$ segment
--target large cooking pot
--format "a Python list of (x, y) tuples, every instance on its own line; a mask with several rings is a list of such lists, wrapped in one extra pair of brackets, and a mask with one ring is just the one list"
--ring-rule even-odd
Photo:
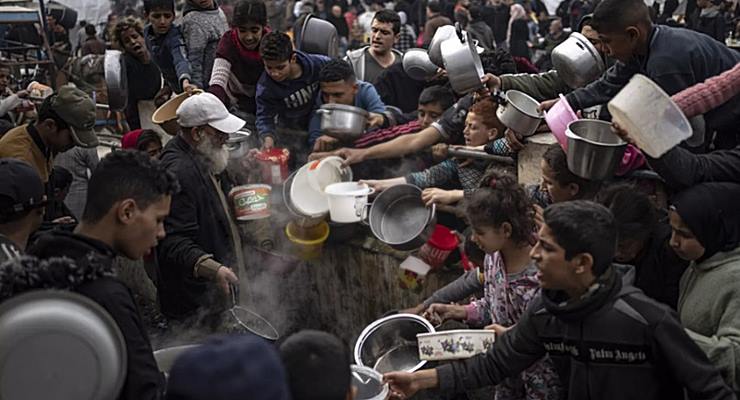
[(243, 130), (231, 134), (230, 133), (226, 143), (226, 147), (229, 153), (229, 158), (237, 160), (244, 158), (247, 154), (249, 150), (249, 143), (251, 132), (247, 130)]
[(127, 366), (126, 347), (123, 337), (115, 321), (102, 307), (88, 298), (69, 291), (43, 290), (30, 292), (12, 298), (0, 304), (0, 399), (52, 399), (107, 400), (117, 399), (125, 379)]
[(460, 94), (466, 94), (481, 89), (483, 86), (481, 80), (485, 73), (474, 43), (468, 36), (466, 32), (462, 32), (460, 39), (456, 36), (445, 41), (441, 45), (441, 49), (444, 67), (447, 72), (448, 79), (454, 91)]
[(106, 50), (104, 64), (104, 73), (107, 90), (109, 108), (114, 111), (122, 111), (126, 109), (128, 99), (127, 78), (124, 59), (122, 52), (115, 50)]
[(577, 88), (582, 87), (600, 77), (605, 72), (605, 65), (601, 56), (597, 50), (586, 37), (579, 33), (574, 32), (562, 43), (553, 49), (552, 54), (552, 63), (559, 76), (566, 84), (572, 88)]
[(520, 134), (524, 137), (533, 135), (543, 118), (543, 114), (538, 110), (539, 104), (535, 99), (522, 92), (514, 90), (509, 90), (502, 96), (498, 96), (499, 105), (497, 112), (497, 116), (502, 123), (513, 131)]
[(424, 366), (427, 362), (420, 360), (416, 335), (420, 333), (432, 333), (436, 330), (427, 320), (419, 316), (411, 314), (395, 314), (376, 320), (365, 328), (357, 339), (354, 348), (354, 360), (357, 365), (369, 367), (381, 373), (386, 373), (396, 371), (414, 372)]
[(368, 112), (358, 107), (339, 104), (324, 104), (316, 111), (321, 117), (321, 131), (327, 135), (338, 139), (344, 142), (351, 142), (362, 136), (366, 127), (369, 114)]
[(400, 184), (392, 187), (384, 191), (376, 197), (371, 206), (368, 215), (368, 223), (374, 236), (384, 243), (398, 250), (406, 251), (416, 249), (425, 244), (430, 237), (436, 224), (435, 205), (430, 208), (426, 207), (421, 197), (422, 191), (418, 186), (407, 184)]
[(448, 39), (453, 38), (457, 38), (457, 32), (455, 26), (451, 25), (446, 25), (438, 28), (436, 31), (434, 36), (430, 42), (428, 50), (429, 59), (432, 63), (441, 68), (444, 68), (444, 63), (442, 55), (441, 44)]
[(339, 41), (336, 27), (329, 22), (310, 15), (305, 18), (297, 42), (297, 46), (298, 50), (309, 53), (325, 55), (332, 58), (339, 58)]
[(294, 223), (301, 227), (306, 227), (315, 226), (324, 220), (326, 214), (307, 215), (299, 211), (294, 204), (291, 197), (291, 189), (296, 175), (299, 171), (295, 170), (283, 184), (282, 195), (286, 207), (294, 218)]
[(402, 62), (404, 70), (412, 79), (419, 81), (425, 81), (435, 76), (438, 68), (430, 59), (427, 50), (415, 48), (406, 51), (403, 56)]
[(569, 170), (582, 178), (594, 180), (601, 180), (612, 177), (622, 159), (627, 143), (612, 132), (610, 123), (602, 120), (576, 120), (569, 124), (566, 133), (568, 140), (567, 162)]

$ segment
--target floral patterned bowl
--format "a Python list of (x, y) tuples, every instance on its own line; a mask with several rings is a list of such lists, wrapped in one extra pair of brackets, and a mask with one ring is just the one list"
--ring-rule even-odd
[(495, 338), (495, 332), (491, 330), (481, 330), (454, 330), (431, 333), (423, 333), (417, 335), (419, 354), (420, 360), (435, 361), (443, 360), (464, 359), (485, 352), (492, 348)]

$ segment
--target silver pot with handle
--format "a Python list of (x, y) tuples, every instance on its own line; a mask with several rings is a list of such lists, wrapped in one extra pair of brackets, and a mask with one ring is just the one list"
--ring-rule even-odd
[(407, 184), (400, 184), (387, 189), (378, 195), (369, 207), (369, 212), (366, 213), (367, 221), (363, 221), (369, 225), (374, 236), (382, 242), (398, 250), (407, 251), (419, 248), (426, 243), (431, 236), (436, 225), (436, 206), (426, 207), (421, 197), (422, 191), (418, 186)]
[(365, 130), (369, 116), (368, 112), (358, 107), (339, 104), (324, 104), (315, 112), (321, 116), (321, 131), (327, 135), (345, 142), (351, 142), (362, 136)]
[(123, 53), (117, 50), (106, 50), (104, 61), (104, 74), (108, 97), (108, 104), (111, 111), (122, 111), (126, 109), (128, 98), (128, 84)]
[(313, 16), (307, 16), (301, 28), (299, 39), (297, 46), (298, 50), (309, 53), (326, 55), (331, 58), (339, 58), (339, 41), (336, 27), (329, 22)]
[(448, 79), (454, 91), (460, 94), (465, 94), (476, 91), (484, 87), (481, 81), (485, 73), (479, 56), (474, 41), (469, 38), (467, 32), (461, 31), (459, 39), (458, 36), (445, 40), (441, 45), (441, 49), (444, 67), (447, 72)]
[(417, 335), (421, 333), (434, 333), (435, 329), (429, 321), (417, 315), (411, 314), (394, 314), (379, 319), (368, 325), (359, 336), (354, 347), (354, 360), (357, 365), (369, 367), (374, 369), (381, 373), (396, 371), (414, 372), (425, 365), (426, 361), (419, 359)]
[(612, 177), (622, 158), (628, 144), (612, 132), (610, 122), (595, 120), (578, 120), (570, 123), (566, 131), (566, 135), (568, 143), (567, 162), (569, 170), (582, 178), (594, 180), (601, 180)]
[(247, 130), (243, 130), (229, 135), (229, 138), (226, 143), (226, 147), (229, 153), (229, 158), (234, 159), (240, 159), (244, 158), (247, 154), (249, 150), (249, 141), (251, 132)]
[(412, 79), (420, 81), (425, 81), (435, 76), (438, 68), (430, 59), (427, 50), (414, 48), (406, 51), (403, 56), (402, 62), (404, 70)]
[(528, 95), (522, 92), (514, 90), (510, 90), (503, 94), (496, 95), (499, 105), (496, 112), (497, 116), (502, 123), (513, 131), (525, 137), (533, 135), (544, 117), (542, 112), (538, 110), (539, 102)]
[(599, 78), (605, 72), (605, 64), (600, 54), (590, 41), (580, 33), (574, 32), (562, 43), (553, 49), (551, 57), (554, 69), (558, 72), (559, 77), (571, 88), (579, 88)]

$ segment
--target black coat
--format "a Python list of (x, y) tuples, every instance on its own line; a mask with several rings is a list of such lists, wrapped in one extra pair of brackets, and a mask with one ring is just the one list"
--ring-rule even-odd
[(155, 362), (150, 341), (133, 297), (127, 286), (111, 275), (113, 270), (112, 265), (116, 255), (112, 248), (100, 241), (65, 231), (55, 230), (44, 234), (28, 249), (28, 253), (42, 259), (65, 256), (73, 259), (79, 268), (84, 268), (87, 272), (83, 274), (85, 280), (81, 283), (66, 273), (44, 274), (60, 280), (57, 284), (61, 288), (74, 286), (74, 290), (101, 305), (113, 318), (121, 331), (126, 345), (127, 363), (126, 380), (119, 396), (120, 400), (145, 400), (162, 398), (165, 381)]
[[(177, 176), (181, 189), (172, 199), (170, 214), (165, 220), (166, 237), (159, 243), (158, 252), (160, 279), (158, 288), (161, 310), (167, 317), (178, 319), (194, 315), (200, 307), (209, 306), (215, 303), (217, 296), (215, 285), (207, 280), (194, 277), (194, 266), (199, 259), (210, 254), (217, 261), (228, 266), (234, 266), (235, 261), (230, 234), (228, 210), (224, 210), (218, 194), (213, 186), (205, 163), (181, 137), (176, 136), (166, 145), (161, 158), (162, 165)], [(223, 192), (228, 195), (230, 187), (225, 178), (221, 180)]]
[(509, 6), (502, 4), (497, 6), (485, 6), (483, 9), (483, 18), (487, 25), (492, 29), (495, 40), (498, 43), (504, 42), (507, 36), (508, 24), (510, 12)]
[(421, 93), (427, 84), (425, 82), (412, 79), (404, 70), (402, 63), (397, 63), (384, 70), (378, 77), (375, 86), (377, 91), (385, 105), (398, 107), (405, 113), (411, 112), (418, 109), (418, 100)]

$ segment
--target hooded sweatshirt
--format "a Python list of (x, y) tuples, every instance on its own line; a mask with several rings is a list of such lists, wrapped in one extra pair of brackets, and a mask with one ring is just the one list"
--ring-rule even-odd
[(216, 56), (216, 49), (221, 38), (228, 29), (228, 23), (225, 15), (214, 0), (214, 7), (210, 9), (203, 9), (187, 0), (183, 12), (182, 28), (191, 68), (192, 83), (199, 87), (204, 88), (208, 85)]
[(546, 354), (550, 356), (569, 400), (584, 399), (642, 399), (647, 400), (682, 399), (686, 388), (689, 399), (736, 399), (715, 368), (694, 341), (690, 339), (670, 309), (648, 298), (638, 289), (623, 281), (622, 272), (610, 267), (581, 298), (569, 301), (564, 292), (545, 290), (533, 300), (515, 327), (500, 336), (488, 352), (463, 361), (446, 364), (437, 368), (440, 390), (457, 392), (499, 383), (505, 378), (516, 375)]
[(309, 120), (317, 102), (319, 90), (319, 73), (321, 69), (330, 59), (329, 57), (295, 51), (297, 60), (303, 71), (299, 78), (277, 82), (264, 72), (257, 85), (257, 117), (256, 124), (260, 138), (267, 136), (274, 136), (276, 131), (275, 118), (278, 117), (290, 125), (307, 130)]
[[(133, 400), (161, 399), (165, 382), (155, 362), (150, 341), (132, 294), (126, 285), (115, 277), (113, 263), (116, 254), (114, 250), (103, 242), (87, 237), (68, 232), (55, 230), (40, 236), (38, 240), (29, 247), (28, 254), (44, 259), (55, 257), (68, 257), (75, 263), (63, 268), (58, 265), (51, 265), (37, 273), (29, 271), (28, 276), (40, 280), (34, 283), (33, 288), (52, 288), (73, 290), (89, 298), (99, 304), (112, 316), (122, 333), (126, 344), (127, 366), (125, 382), (118, 399)], [(15, 277), (22, 280), (22, 276), (16, 273)]]

